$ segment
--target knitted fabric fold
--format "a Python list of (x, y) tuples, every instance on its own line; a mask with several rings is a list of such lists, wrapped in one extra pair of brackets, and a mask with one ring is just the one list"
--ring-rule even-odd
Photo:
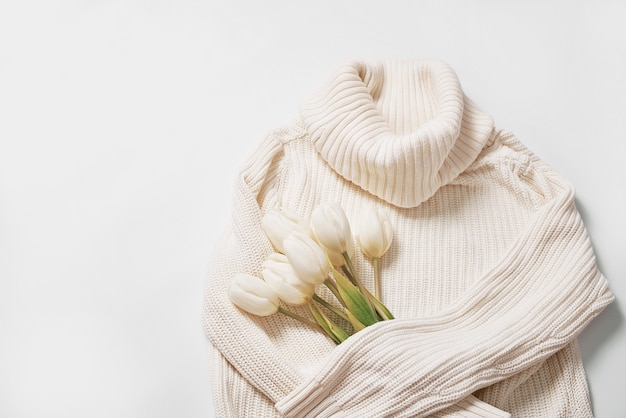
[[(464, 95), (455, 73), (445, 64), (437, 61), (391, 62), (355, 61), (339, 68), (319, 94), (301, 107), (302, 117), (270, 133), (243, 167), (234, 184), (231, 222), (214, 249), (206, 286), (203, 323), (209, 342), (214, 400), (219, 417), (261, 416), (308, 417), (501, 417), (592, 416), (585, 376), (575, 337), (614, 299), (606, 280), (598, 269), (585, 227), (575, 206), (572, 186), (519, 142), (513, 134), (494, 128), (493, 121)], [(307, 219), (319, 202), (339, 202), (353, 225), (365, 204), (385, 209), (395, 230), (393, 244), (380, 263), (382, 300), (397, 318), (367, 327), (338, 346), (319, 332), (281, 314), (258, 318), (238, 310), (228, 299), (227, 290), (231, 278), (239, 272), (260, 276), (261, 264), (274, 250), (261, 228), (261, 217), (270, 208), (290, 209)], [(367, 287), (372, 288), (373, 273), (369, 260), (357, 251), (353, 261)], [(308, 315), (304, 307), (289, 307), (301, 315)], [(323, 287), (318, 293), (330, 300), (333, 296)]]
[(482, 112), (464, 95), (454, 71), (444, 63), (437, 61), (423, 61), (407, 63), (388, 61), (375, 63), (355, 62), (340, 67), (327, 86), (319, 95), (301, 106), (301, 113), (309, 135), (323, 157), (339, 174), (377, 196), (401, 207), (415, 207), (433, 195), (437, 189), (451, 180), (471, 164), (492, 134), (493, 121), (490, 116)]

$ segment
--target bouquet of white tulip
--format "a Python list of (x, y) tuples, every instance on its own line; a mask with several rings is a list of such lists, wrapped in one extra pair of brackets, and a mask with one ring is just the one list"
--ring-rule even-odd
[[(393, 232), (388, 216), (383, 210), (370, 207), (363, 210), (357, 240), (362, 252), (371, 259), (374, 269), (374, 295), (364, 286), (352, 262), (353, 244), (351, 228), (346, 215), (340, 205), (332, 203), (323, 203), (313, 210), (310, 224), (297, 214), (285, 210), (269, 209), (262, 220), (262, 227), (277, 252), (272, 254), (264, 261), (261, 273), (262, 278), (246, 274), (239, 274), (234, 277), (229, 288), (230, 299), (238, 307), (252, 314), (266, 316), (278, 312), (300, 321), (325, 333), (338, 344), (354, 333), (379, 321), (393, 319), (393, 315), (380, 300), (380, 283), (378, 271), (378, 260), (390, 248)], [(280, 300), (289, 305), (308, 305), (312, 320), (281, 307)], [(326, 285), (339, 304), (333, 304), (316, 294), (317, 285)], [(345, 329), (341, 324), (349, 324)]]

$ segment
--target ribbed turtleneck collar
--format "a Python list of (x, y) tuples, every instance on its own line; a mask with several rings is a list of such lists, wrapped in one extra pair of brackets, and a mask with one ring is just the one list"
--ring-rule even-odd
[(327, 163), (342, 176), (382, 199), (400, 207), (415, 207), (431, 197), (438, 189), (451, 181), (471, 164), (492, 135), (493, 121), (490, 116), (482, 112), (464, 95), (456, 74), (447, 64), (439, 61), (384, 61), (378, 62), (356, 61), (340, 67), (318, 95), (301, 106), (301, 117), (313, 143)]

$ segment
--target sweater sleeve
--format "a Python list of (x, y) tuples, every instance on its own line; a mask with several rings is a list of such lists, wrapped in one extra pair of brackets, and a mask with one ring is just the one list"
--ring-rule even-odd
[[(299, 372), (285, 360), (267, 335), (267, 329), (275, 327), (276, 315), (269, 317), (258, 317), (241, 312), (228, 299), (228, 286), (233, 276), (238, 273), (258, 274), (262, 262), (271, 251), (271, 245), (263, 233), (260, 226), (261, 212), (256, 198), (263, 188), (264, 194), (268, 192), (267, 176), (277, 155), (280, 154), (281, 144), (269, 135), (244, 166), (235, 181), (233, 190), (232, 217), (221, 238), (216, 243), (209, 265), (204, 297), (203, 326), (212, 348), (219, 354), (219, 362), (213, 361), (214, 367), (219, 369), (224, 364), (237, 371), (237, 378), (246, 380), (240, 385), (252, 388), (273, 403), (286, 395), (289, 391), (303, 380)], [(224, 388), (222, 392), (239, 389), (232, 387)], [(264, 372), (272, 369), (272, 374)]]
[(587, 324), (614, 299), (604, 277), (597, 268), (594, 254), (584, 226), (575, 206), (573, 188), (565, 185), (562, 193), (539, 209), (498, 265), (480, 278), (453, 304), (435, 316), (419, 319), (399, 319), (377, 323), (356, 334), (334, 349), (321, 369), (279, 401), (275, 406), (284, 417), (426, 416), (463, 401), (475, 391), (534, 366), (543, 361), (574, 339)]

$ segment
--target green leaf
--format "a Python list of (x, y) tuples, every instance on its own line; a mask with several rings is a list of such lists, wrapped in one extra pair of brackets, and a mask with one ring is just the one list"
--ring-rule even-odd
[(308, 306), (315, 320), (329, 337), (336, 341), (335, 342), (339, 344), (339, 343), (327, 323), (324, 319), (321, 313), (318, 309), (316, 309), (310, 302)]
[(346, 317), (347, 315), (349, 321), (353, 327), (355, 331), (356, 332), (357, 332), (365, 328), (365, 325), (364, 325), (354, 317), (350, 311), (346, 311)]
[(308, 306), (313, 316), (318, 324), (322, 327), (329, 337), (333, 339), (338, 345), (350, 336), (347, 332), (337, 325), (318, 309), (313, 303), (309, 302)]
[(346, 340), (349, 336), (349, 334), (343, 329), (337, 325), (331, 320), (323, 314), (322, 314), (328, 322), (329, 327), (339, 342), (340, 343)]
[(370, 293), (368, 293), (368, 297), (370, 301), (379, 315), (383, 320), (389, 320), (394, 319), (394, 317), (387, 307), (374, 296)]
[(365, 326), (369, 326), (379, 321), (376, 313), (366, 298), (359, 290), (356, 286), (352, 284), (349, 280), (333, 267), (332, 271), (336, 281), (339, 292), (346, 305), (346, 311), (349, 311), (359, 322)]

